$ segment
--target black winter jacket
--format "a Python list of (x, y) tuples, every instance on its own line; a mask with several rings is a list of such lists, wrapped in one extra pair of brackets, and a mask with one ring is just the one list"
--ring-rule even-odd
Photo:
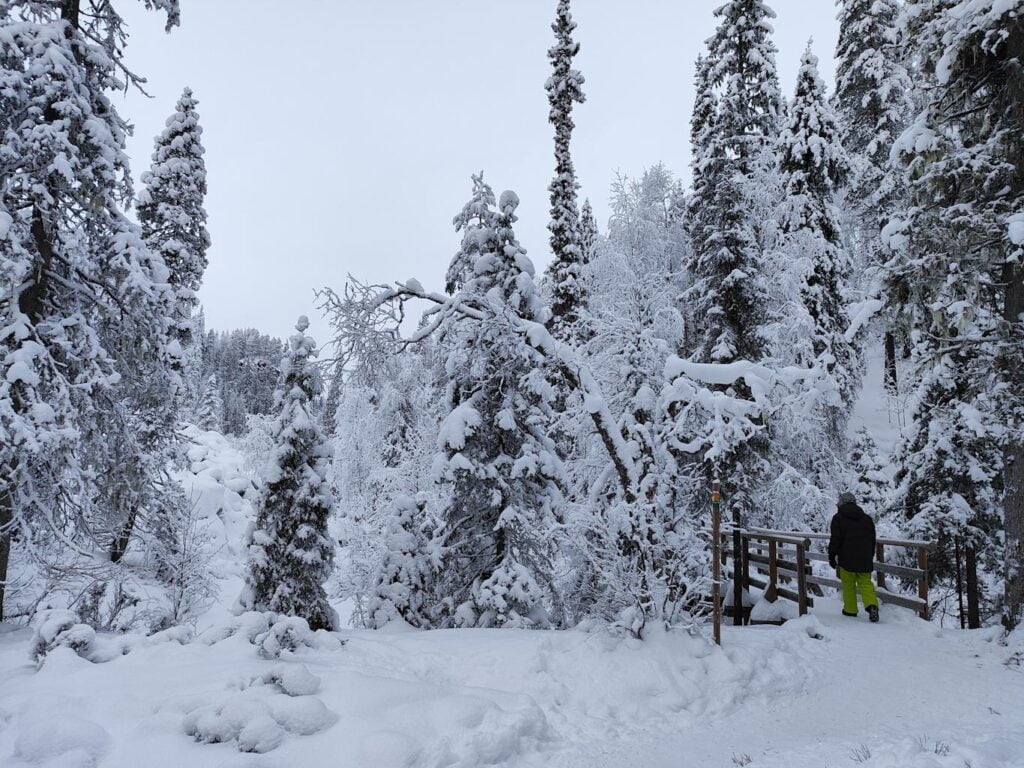
[(838, 565), (844, 570), (860, 573), (873, 572), (873, 562), (876, 544), (876, 534), (873, 520), (858, 505), (849, 503), (839, 506), (831, 522), (831, 536), (828, 548), (830, 563), (834, 565), (838, 559)]

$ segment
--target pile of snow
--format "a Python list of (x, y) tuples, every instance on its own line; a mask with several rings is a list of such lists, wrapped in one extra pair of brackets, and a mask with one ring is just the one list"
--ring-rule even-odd
[(220, 555), (214, 559), (221, 567), (221, 576), (238, 571), (245, 561), (244, 551), (245, 533), (251, 521), (255, 519), (253, 505), (258, 490), (245, 469), (246, 459), (220, 432), (204, 431), (190, 424), (185, 431), (188, 446), (186, 454), (187, 468), (177, 476), (199, 519), (205, 523), (210, 546)]

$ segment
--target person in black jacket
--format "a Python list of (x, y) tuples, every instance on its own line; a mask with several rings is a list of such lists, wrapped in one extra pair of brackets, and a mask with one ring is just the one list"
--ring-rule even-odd
[(873, 561), (876, 544), (876, 534), (873, 520), (857, 504), (853, 494), (845, 492), (839, 495), (838, 511), (831, 520), (831, 536), (828, 548), (829, 562), (837, 571), (842, 584), (843, 616), (856, 616), (858, 612), (857, 591), (859, 587), (862, 600), (872, 623), (879, 620), (878, 598), (871, 578), (874, 567)]

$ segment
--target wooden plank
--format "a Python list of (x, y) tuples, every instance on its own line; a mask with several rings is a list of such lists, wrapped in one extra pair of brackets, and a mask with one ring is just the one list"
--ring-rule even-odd
[(838, 579), (813, 575), (809, 575), (806, 579), (808, 583), (837, 589), (841, 589), (841, 583)]
[(750, 565), (749, 540), (743, 540), (742, 557), (743, 584), (745, 589), (749, 589)]
[(770, 602), (774, 602), (777, 598), (778, 575), (777, 558), (777, 543), (773, 541), (769, 543), (769, 586), (765, 594), (765, 598)]
[(735, 530), (732, 537), (733, 549), (733, 620), (734, 626), (743, 626), (743, 613), (742, 596), (743, 592), (742, 571), (742, 535)]
[(783, 538), (787, 538), (797, 540), (809, 539), (820, 540), (826, 540), (830, 538), (830, 534), (813, 532), (793, 531), (780, 531), (756, 527), (749, 527), (745, 530), (755, 533), (761, 533)]
[[(778, 567), (787, 571), (787, 575), (795, 576), (797, 572), (798, 566), (795, 560), (791, 560), (776, 558), (775, 562)], [(749, 554), (749, 560), (754, 563), (770, 567), (771, 563), (771, 556), (767, 557), (755, 554)]]
[[(875, 571), (881, 574), (886, 574), (899, 576), (910, 579), (919, 580), (925, 576), (925, 571), (918, 568), (910, 568), (893, 564), (876, 562), (874, 565)], [(880, 587), (886, 588), (884, 582), (879, 582)]]
[(717, 645), (721, 646), (721, 630), (722, 604), (720, 591), (721, 579), (721, 565), (720, 558), (721, 540), (720, 531), (721, 527), (720, 512), (720, 486), (719, 481), (715, 480), (712, 485), (712, 529), (711, 533), (713, 544), (713, 572), (712, 595), (713, 629), (714, 640)]
[[(782, 537), (801, 538), (805, 538), (817, 540), (828, 540), (831, 534), (812, 532), (790, 531), (777, 531), (770, 529), (766, 529), (755, 527), (749, 527), (745, 530), (752, 532), (765, 533)], [(876, 538), (876, 543), (892, 546), (897, 546), (908, 548), (933, 547), (936, 543), (931, 541), (884, 538)]]
[[(799, 595), (796, 591), (783, 587), (779, 587), (777, 590), (779, 596), (799, 604)], [(813, 599), (809, 597), (806, 597), (806, 603), (808, 607), (813, 607), (814, 603)]]
[(749, 539), (758, 539), (766, 541), (775, 541), (781, 543), (786, 543), (799, 546), (809, 546), (809, 539), (791, 535), (777, 535), (772, 533), (758, 532), (754, 532), (747, 530), (743, 530), (740, 535)]
[(799, 547), (797, 551), (797, 559), (798, 571), (797, 578), (799, 598), (799, 611), (800, 615), (806, 615), (810, 603), (807, 593), (805, 547)]
[(885, 577), (886, 571), (878, 567), (885, 563), (884, 550), (884, 544), (880, 543), (876, 543), (876, 560), (875, 564), (876, 580), (878, 587), (882, 588), (886, 588)]
[(894, 539), (886, 538), (876, 538), (877, 543), (893, 546), (898, 546), (906, 548), (930, 548), (935, 546), (936, 542), (931, 541), (913, 540)]
[[(798, 580), (799, 573), (795, 568), (783, 567), (780, 560), (780, 564), (777, 564), (776, 569), (777, 575), (781, 575), (789, 579)], [(763, 574), (770, 574), (770, 565), (759, 565), (755, 566), (757, 570)]]
[(755, 576), (750, 576), (750, 584), (765, 591), (768, 587), (768, 583), (767, 581)]
[(918, 595), (923, 604), (923, 606), (919, 614), (923, 619), (928, 620), (928, 578), (927, 574), (928, 568), (928, 549), (923, 547), (918, 550), (918, 568), (924, 573), (918, 583)]
[(828, 553), (823, 553), (812, 551), (806, 551), (805, 556), (810, 560), (821, 562), (828, 562), (829, 558)]
[(887, 590), (876, 590), (880, 601), (884, 603), (889, 603), (920, 612), (927, 609), (927, 602), (916, 598), (893, 594)]
[[(928, 604), (917, 598), (909, 597), (895, 594), (883, 589), (875, 589), (880, 602), (901, 606), (918, 612)], [(841, 583), (838, 579), (816, 576), (808, 576), (806, 581), (810, 584), (815, 584), (836, 589), (841, 589)]]

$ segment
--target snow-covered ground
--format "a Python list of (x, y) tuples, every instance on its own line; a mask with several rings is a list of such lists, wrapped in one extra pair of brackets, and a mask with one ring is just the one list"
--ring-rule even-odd
[(1009, 647), (997, 643), (998, 632), (942, 630), (901, 609), (885, 608), (881, 625), (842, 617), (836, 600), (816, 599), (816, 614), (776, 627), (725, 628), (722, 649), (683, 632), (651, 632), (643, 642), (598, 632), (501, 630), (349, 631), (311, 635), (294, 652), (273, 653), (277, 639), (261, 613), (234, 617), (230, 609), (242, 586), (244, 532), (253, 512), (245, 456), (220, 435), (192, 430), (191, 477), (184, 477), (209, 542), (220, 594), (199, 618), (194, 634), (177, 629), (155, 635), (99, 635), (83, 658), (67, 647), (54, 648), (39, 666), (32, 660), (33, 630), (0, 624), (0, 767), (7, 768), (469, 768), (479, 766), (583, 768), (678, 768), (744, 765), (780, 768), (1007, 768), (1024, 766), (1024, 636)]
[[(819, 601), (818, 614), (777, 627), (726, 628), (721, 650), (685, 634), (658, 634), (642, 642), (597, 633), (490, 630), (378, 632), (349, 630), (312, 647), (265, 659), (242, 632), (218, 642), (149, 642), (104, 663), (91, 663), (62, 647), (51, 653), (39, 670), (29, 658), (31, 631), (7, 629), (0, 637), (0, 764), (8, 768), (270, 767), (383, 768), (403, 766), (547, 766), (600, 768), (604, 766), (787, 766), (791, 768), (862, 765), (872, 768), (1009, 768), (1024, 765), (1024, 674), (990, 633), (938, 629), (899, 609), (886, 610), (882, 624), (841, 617), (836, 602)], [(241, 749), (268, 749), (259, 755)]]

